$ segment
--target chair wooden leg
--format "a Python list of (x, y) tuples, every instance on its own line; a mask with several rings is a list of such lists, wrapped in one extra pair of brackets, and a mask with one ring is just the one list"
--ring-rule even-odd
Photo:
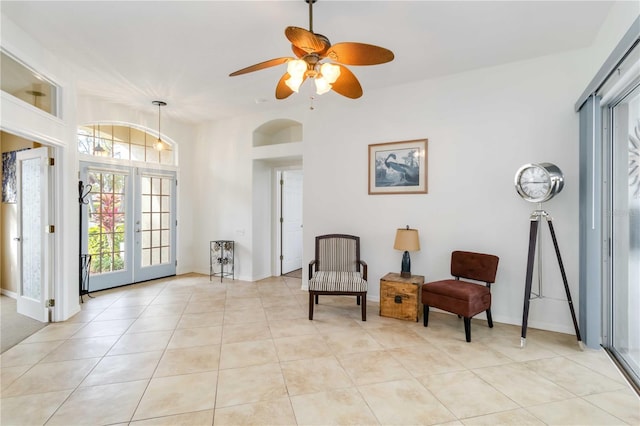
[(423, 321), (424, 327), (427, 327), (428, 325), (429, 310), (429, 306), (427, 305), (423, 305)]
[(309, 292), (309, 320), (313, 320), (314, 303), (314, 296), (312, 292)]
[(319, 297), (316, 293), (315, 298), (315, 304), (318, 304), (319, 302)]
[(357, 305), (360, 305), (361, 303), (361, 298), (360, 296), (356, 296)]
[(493, 324), (491, 312), (490, 308), (486, 310), (487, 319), (489, 327), (492, 328), (493, 328)]
[[(362, 296), (362, 300), (361, 308), (362, 314), (361, 312), (362, 317), (362, 321), (366, 321), (366, 296)], [(358, 301), (361, 297), (361, 296), (358, 296)]]
[(464, 316), (464, 321), (465, 331), (466, 341), (469, 342), (471, 341), (471, 322), (470, 324), (471, 318), (465, 317)]

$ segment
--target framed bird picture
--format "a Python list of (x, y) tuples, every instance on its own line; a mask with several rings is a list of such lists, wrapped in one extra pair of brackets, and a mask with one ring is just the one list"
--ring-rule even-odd
[(388, 194), (427, 194), (427, 174), (428, 164), (427, 149), (428, 139), (422, 139), (414, 140), (388, 143), (370, 144), (368, 156), (369, 165), (368, 178), (369, 187), (368, 191), (369, 195)]

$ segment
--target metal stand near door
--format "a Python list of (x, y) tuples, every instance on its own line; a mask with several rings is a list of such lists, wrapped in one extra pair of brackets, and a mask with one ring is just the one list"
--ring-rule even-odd
[[(563, 282), (576, 334), (577, 340), (581, 349), (584, 347), (581, 338), (566, 275), (553, 226), (552, 219), (546, 211), (542, 210), (535, 210), (530, 217), (530, 231), (528, 257), (525, 287), (523, 315), (521, 338), (521, 347), (526, 346), (526, 336), (529, 308), (531, 297), (533, 270), (538, 233), (539, 224), (542, 218), (546, 219), (551, 235)], [(537, 261), (541, 262), (540, 257)]]
[(213, 276), (219, 276), (222, 283), (223, 277), (231, 276), (234, 280), (234, 241), (228, 240), (218, 240), (214, 241), (210, 241), (210, 281)]
[(81, 303), (84, 303), (83, 296), (86, 295), (91, 298), (93, 297), (89, 293), (90, 268), (92, 256), (89, 254), (83, 254), (82, 251), (82, 206), (88, 204), (89, 202), (87, 197), (91, 191), (92, 187), (91, 185), (84, 185), (83, 181), (79, 181), (78, 189), (79, 195), (79, 248), (80, 252), (79, 261), (79, 294)]
[(82, 254), (80, 257), (80, 287), (79, 289), (80, 299), (82, 303), (84, 302), (83, 297), (85, 295), (89, 296), (90, 298), (94, 297), (90, 295), (89, 290), (90, 268), (92, 256), (89, 254)]

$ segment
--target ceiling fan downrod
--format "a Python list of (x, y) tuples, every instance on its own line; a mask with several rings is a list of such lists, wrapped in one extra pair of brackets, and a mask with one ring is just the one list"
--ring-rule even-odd
[(318, 0), (305, 0), (309, 5), (309, 31), (313, 33), (313, 13), (312, 9), (313, 3), (314, 3)]

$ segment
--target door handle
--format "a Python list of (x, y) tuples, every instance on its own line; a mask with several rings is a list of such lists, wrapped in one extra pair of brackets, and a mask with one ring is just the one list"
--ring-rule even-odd
[(20, 237), (14, 237), (13, 240), (15, 241), (19, 241), (17, 242), (21, 241)]

